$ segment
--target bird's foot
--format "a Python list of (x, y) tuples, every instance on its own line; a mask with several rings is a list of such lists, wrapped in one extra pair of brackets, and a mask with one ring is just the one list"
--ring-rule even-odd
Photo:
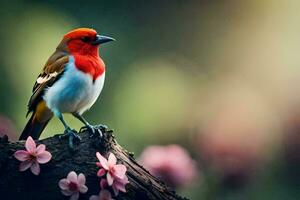
[(60, 139), (63, 139), (68, 138), (69, 142), (69, 146), (72, 150), (74, 147), (74, 142), (79, 141), (81, 141), (81, 137), (78, 135), (77, 131), (73, 129), (73, 130), (69, 128), (67, 128), (62, 135), (59, 136)]
[(92, 126), (94, 125), (87, 125), (81, 128), (80, 131), (80, 132), (89, 131), (90, 135), (90, 137), (94, 137), (97, 136), (101, 138), (102, 138), (104, 132), (108, 130), (108, 127), (105, 125), (99, 124), (101, 125)]

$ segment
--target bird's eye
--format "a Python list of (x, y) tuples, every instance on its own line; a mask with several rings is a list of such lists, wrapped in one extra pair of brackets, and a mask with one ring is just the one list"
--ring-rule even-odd
[(83, 37), (80, 39), (84, 42), (89, 42), (90, 40), (90, 38), (88, 37)]

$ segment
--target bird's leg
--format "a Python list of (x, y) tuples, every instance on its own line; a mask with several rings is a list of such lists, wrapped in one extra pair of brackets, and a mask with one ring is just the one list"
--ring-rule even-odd
[(80, 129), (80, 133), (81, 132), (85, 130), (88, 130), (90, 132), (90, 136), (92, 137), (95, 136), (99, 136), (101, 138), (103, 134), (102, 130), (103, 131), (104, 131), (108, 129), (109, 128), (105, 125), (99, 125), (95, 126), (91, 125), (87, 122), (88, 121), (84, 119), (83, 116), (82, 116), (78, 113), (73, 113), (73, 116), (81, 121), (85, 126)]
[(72, 148), (73, 150), (74, 144), (73, 146), (74, 140), (76, 140), (80, 141), (81, 139), (81, 137), (77, 134), (76, 130), (73, 129), (73, 130), (67, 125), (63, 118), (62, 114), (60, 112), (56, 115), (63, 124), (65, 128), (65, 130), (63, 134), (59, 136), (61, 137), (58, 138), (68, 138), (69, 140), (69, 144), (70, 148)]

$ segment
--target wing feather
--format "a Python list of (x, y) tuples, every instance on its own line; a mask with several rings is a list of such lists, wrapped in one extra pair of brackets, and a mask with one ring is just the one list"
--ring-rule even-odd
[(60, 78), (64, 71), (65, 67), (65, 66), (69, 61), (69, 56), (64, 52), (60, 51), (56, 51), (49, 59), (45, 65), (42, 72), (41, 72), (36, 81), (33, 87), (32, 91), (32, 95), (28, 103), (28, 111), (27, 115), (36, 108), (37, 104), (41, 101), (45, 91), (48, 87), (50, 87)]

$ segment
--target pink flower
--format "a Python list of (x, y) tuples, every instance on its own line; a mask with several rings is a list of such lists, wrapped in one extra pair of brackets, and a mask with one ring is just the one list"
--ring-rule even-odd
[(0, 137), (4, 137), (2, 136), (7, 135), (10, 141), (17, 141), (17, 135), (18, 135), (15, 127), (12, 121), (6, 116), (0, 115)]
[(100, 177), (105, 175), (105, 174), (107, 171), (106, 178), (109, 186), (112, 186), (114, 181), (117, 180), (124, 180), (126, 175), (125, 174), (127, 170), (125, 165), (120, 164), (116, 164), (117, 161), (115, 155), (112, 153), (110, 153), (108, 160), (102, 156), (98, 151), (96, 154), (96, 155), (100, 162), (98, 162), (95, 164), (99, 167), (101, 167), (102, 168), (98, 170), (97, 175), (98, 176)]
[(260, 153), (262, 152), (260, 145), (258, 145), (260, 141), (257, 142), (256, 133), (252, 132), (251, 139), (244, 139), (248, 136), (240, 137), (229, 137), (224, 127), (224, 132), (208, 132), (211, 134), (205, 134), (200, 137), (199, 142), (199, 154), (201, 159), (211, 171), (216, 174), (219, 179), (221, 184), (231, 188), (240, 188), (246, 186), (255, 176), (257, 170), (262, 163), (263, 165), (263, 161)]
[[(113, 189), (115, 195), (117, 196), (119, 194), (119, 190), (120, 191), (125, 193), (126, 191), (126, 187), (125, 189), (126, 184), (130, 183), (129, 182), (127, 176), (123, 176), (125, 177), (122, 179), (115, 179), (112, 185), (112, 189)], [(105, 179), (101, 179), (100, 184), (101, 189), (105, 189), (109, 187), (107, 180)]]
[(88, 199), (91, 200), (113, 200), (111, 194), (108, 190), (102, 189), (97, 197), (97, 195), (93, 195)]
[(71, 200), (77, 200), (79, 197), (79, 193), (85, 193), (88, 191), (88, 187), (85, 185), (86, 179), (84, 175), (85, 174), (80, 173), (77, 177), (77, 174), (73, 171), (72, 171), (68, 174), (67, 178), (61, 179), (59, 182), (59, 186), (61, 189), (62, 194), (66, 196), (71, 196), (70, 199)]
[(168, 184), (173, 187), (181, 187), (186, 186), (193, 182), (193, 181), (197, 176), (197, 171), (195, 161), (191, 158), (186, 150), (181, 147), (177, 145), (170, 145), (166, 146), (151, 146), (145, 149), (141, 155), (139, 160), (142, 165), (147, 169), (154, 175), (160, 178)]
[(29, 136), (26, 141), (25, 145), (26, 151), (24, 150), (19, 150), (14, 153), (15, 158), (20, 161), (22, 162), (19, 167), (19, 171), (24, 171), (30, 168), (32, 173), (38, 176), (40, 172), (40, 168), (39, 164), (43, 164), (48, 162), (50, 161), (52, 156), (50, 152), (46, 151), (46, 146), (43, 144), (38, 145), (36, 148), (36, 144), (33, 139)]

